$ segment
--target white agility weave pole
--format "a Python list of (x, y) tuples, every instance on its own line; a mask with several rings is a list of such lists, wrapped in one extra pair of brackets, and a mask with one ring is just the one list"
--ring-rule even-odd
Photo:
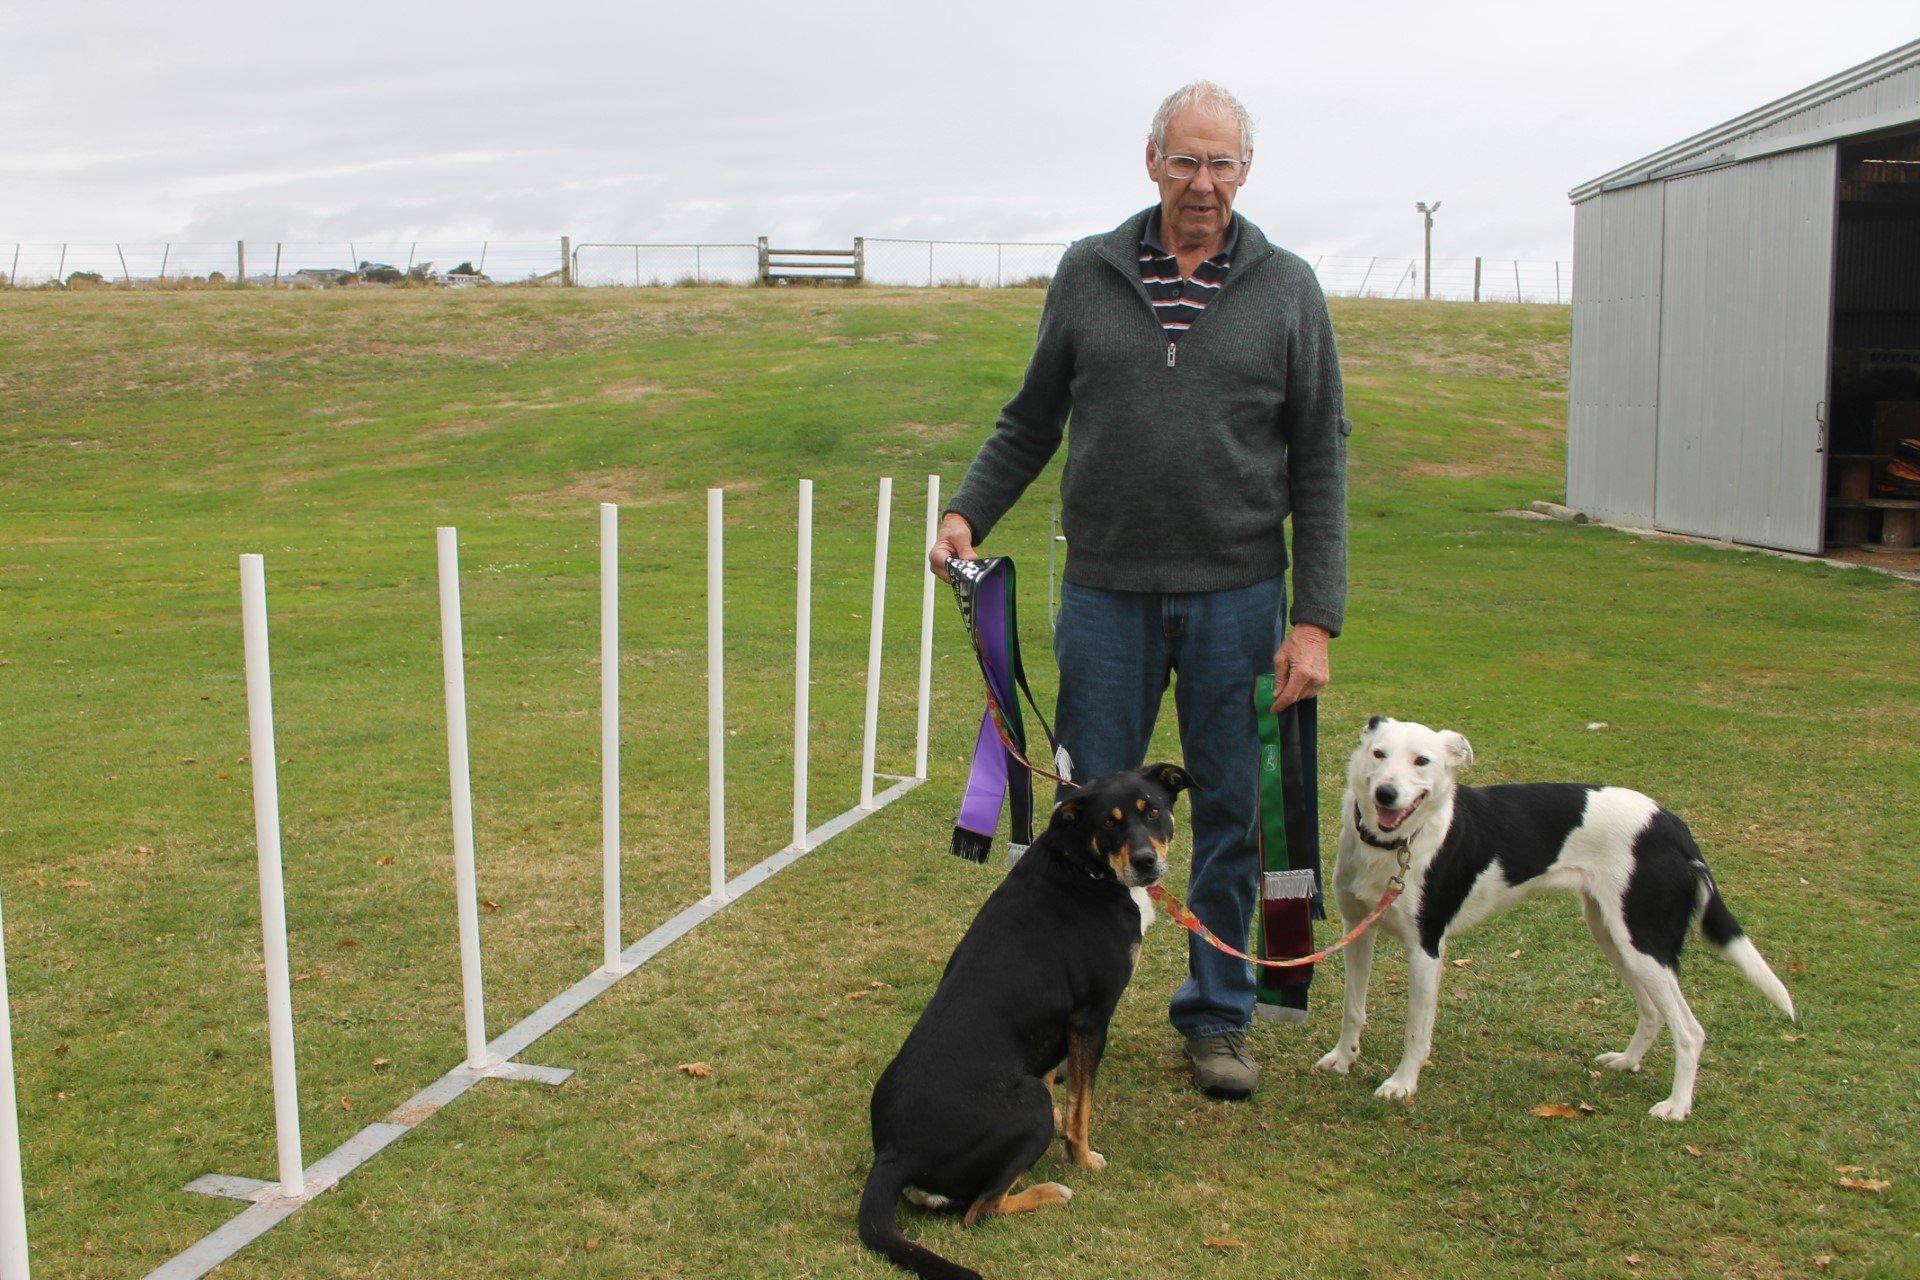
[(601, 667), (602, 703), (601, 749), (603, 800), (603, 956), (605, 968), (612, 969), (619, 964), (621, 948), (620, 753), (619, 718), (618, 559), (618, 506), (609, 502), (600, 504)]
[(723, 901), (727, 894), (725, 842), (725, 728), (723, 638), (723, 490), (708, 489), (708, 629), (710, 880), (710, 898)]
[(808, 771), (810, 697), (811, 597), (813, 514), (813, 481), (804, 479), (799, 482), (799, 499), (795, 639), (796, 647), (794, 755), (793, 847), (800, 850), (807, 849)]
[(874, 792), (885, 597), (885, 587), (892, 494), (892, 479), (883, 476), (880, 481), (878, 513), (876, 529), (868, 672), (864, 726), (862, 782), (859, 808), (867, 812), (874, 808)]
[(488, 1066), (480, 948), (467, 723), (457, 537), (457, 529), (441, 526), (437, 531), (442, 643), (459, 938), (468, 1067), (478, 1070)]
[(306, 1192), (298, 1104), (283, 874), (263, 557), (254, 553), (240, 556), (241, 586), (251, 765), (271, 1061), (281, 1195), (297, 1199)]
[(13, 1059), (10, 1010), (5, 965), (4, 926), (0, 921), (0, 1276), (27, 1280), (29, 1276), (22, 1165)]
[[(922, 780), (928, 778), (928, 753), (930, 722), (930, 708), (936, 580), (930, 571), (923, 576), (915, 764), (913, 777)], [(929, 556), (937, 539), (940, 520), (940, 476), (928, 475), (927, 528), (924, 550)]]

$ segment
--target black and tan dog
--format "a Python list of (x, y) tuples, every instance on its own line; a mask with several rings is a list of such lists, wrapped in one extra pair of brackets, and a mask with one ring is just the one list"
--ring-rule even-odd
[(938, 989), (873, 1091), (871, 1117), (875, 1159), (859, 1208), (859, 1238), (871, 1249), (918, 1276), (954, 1279), (978, 1276), (904, 1237), (894, 1215), (901, 1194), (923, 1207), (964, 1211), (966, 1224), (1066, 1201), (1073, 1193), (1057, 1183), (1042, 1183), (1013, 1194), (1012, 1185), (1049, 1149), (1057, 1124), (1050, 1084), (1064, 1058), (1070, 1099), (1061, 1125), (1070, 1162), (1095, 1170), (1105, 1165), (1088, 1138), (1094, 1082), (1114, 1009), (1132, 975), (1152, 909), (1144, 890), (1164, 875), (1174, 800), (1192, 781), (1177, 765), (1156, 764), (1137, 771), (1112, 774), (1069, 792), (1057, 803), (1048, 826), (989, 897), (950, 958)]

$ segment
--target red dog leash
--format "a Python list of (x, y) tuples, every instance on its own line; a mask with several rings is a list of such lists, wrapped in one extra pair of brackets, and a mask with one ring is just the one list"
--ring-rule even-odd
[(1304, 966), (1333, 955), (1346, 947), (1383, 915), (1404, 891), (1404, 877), (1410, 862), (1410, 851), (1403, 845), (1399, 851), (1399, 871), (1388, 881), (1388, 886), (1374, 910), (1334, 944), (1311, 955), (1284, 959), (1268, 959), (1249, 955), (1222, 942), (1177, 898), (1158, 884), (1147, 887), (1147, 894), (1166, 909), (1170, 919), (1218, 950), (1262, 967), (1281, 968)]

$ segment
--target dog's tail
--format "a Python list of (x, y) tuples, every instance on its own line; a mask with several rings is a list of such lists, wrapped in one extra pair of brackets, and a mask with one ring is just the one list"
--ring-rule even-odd
[(1793, 1003), (1787, 990), (1746, 935), (1720, 896), (1712, 877), (1709, 872), (1705, 877), (1705, 899), (1699, 923), (1702, 936), (1740, 970), (1745, 977), (1791, 1019), (1797, 1019)]
[(858, 1232), (862, 1243), (894, 1264), (927, 1280), (981, 1280), (979, 1273), (953, 1263), (905, 1237), (899, 1229), (896, 1218), (897, 1202), (907, 1182), (906, 1175), (891, 1155), (881, 1154), (876, 1160), (865, 1186), (858, 1213)]

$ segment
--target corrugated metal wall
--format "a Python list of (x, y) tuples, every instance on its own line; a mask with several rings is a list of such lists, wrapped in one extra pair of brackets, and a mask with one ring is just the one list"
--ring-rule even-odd
[(1655, 522), (1661, 528), (1801, 551), (1821, 550), (1824, 480), (1818, 417), (1827, 398), (1838, 149), (1829, 144), (1660, 183), (1665, 204)]
[(1911, 106), (1920, 100), (1920, 65), (1899, 71), (1820, 103), (1745, 136), (1754, 140), (1778, 140), (1816, 131), (1827, 126), (1847, 124)]
[(1568, 502), (1591, 516), (1614, 523), (1651, 525), (1654, 517), (1656, 421), (1658, 393), (1663, 205), (1660, 184), (1641, 184), (1576, 206), (1571, 371), (1569, 391)]

